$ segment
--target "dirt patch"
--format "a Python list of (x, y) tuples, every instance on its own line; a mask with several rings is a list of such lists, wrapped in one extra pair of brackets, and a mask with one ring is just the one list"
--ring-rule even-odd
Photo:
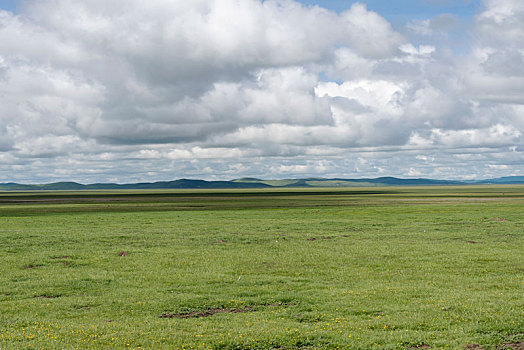
[(71, 262), (67, 261), (62, 263), (64, 264), (62, 265), (69, 266), (71, 265)]
[(293, 306), (297, 305), (294, 303), (269, 303), (271, 304), (267, 304), (267, 306), (274, 307), (280, 307)]
[(37, 267), (33, 265), (26, 265), (22, 267), (24, 268), (22, 269), (32, 269)]
[(214, 243), (219, 244), (226, 243), (226, 241), (221, 239), (217, 241)]
[(464, 348), (468, 350), (486, 350), (478, 344), (469, 344), (464, 347)]
[(306, 240), (311, 241), (315, 241), (320, 239), (322, 240), (326, 240), (333, 239), (333, 237), (332, 237), (322, 236), (324, 237), (316, 238), (310, 238)]
[(490, 220), (495, 221), (503, 222), (508, 221), (507, 219), (498, 217), (493, 218)]
[(508, 342), (503, 345), (504, 346), (499, 349), (505, 349), (520, 350), (524, 350), (524, 341), (521, 341), (517, 342)]
[(58, 298), (61, 296), (59, 295), (50, 295), (42, 294), (44, 295), (35, 296), (35, 298), (51, 299)]
[(176, 314), (166, 313), (160, 316), (163, 318), (180, 318), (184, 319), (193, 318), (198, 318), (209, 317), (221, 313), (227, 313), (231, 314), (240, 313), (244, 313), (252, 311), (252, 307), (248, 307), (244, 308), (217, 308), (205, 310), (197, 311), (186, 313), (180, 313)]
[(72, 257), (70, 256), (59, 256), (55, 257), (50, 258), (56, 260), (61, 259), (68, 259)]
[(128, 255), (129, 253), (126, 251), (122, 251), (121, 253), (120, 251), (118, 255), (121, 257), (124, 257)]
[(429, 345), (422, 343), (414, 344), (410, 342), (403, 342), (400, 344), (406, 348), (411, 349), (429, 349), (430, 347)]
[(478, 242), (469, 240), (467, 241), (466, 242), (466, 243), (473, 244), (478, 244)]

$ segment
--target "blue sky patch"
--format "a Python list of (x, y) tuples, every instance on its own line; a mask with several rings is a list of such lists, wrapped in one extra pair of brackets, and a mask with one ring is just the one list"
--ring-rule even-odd
[(2, 0), (0, 3), (0, 9), (6, 10), (12, 12), (16, 12), (17, 2), (16, 0)]

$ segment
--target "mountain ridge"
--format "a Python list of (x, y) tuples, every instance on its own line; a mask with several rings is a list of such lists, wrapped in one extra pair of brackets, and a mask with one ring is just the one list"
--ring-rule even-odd
[(455, 180), (439, 180), (424, 178), (406, 178), (387, 177), (348, 179), (340, 178), (306, 178), (271, 180), (267, 180), (255, 178), (243, 178), (226, 181), (211, 181), (196, 179), (181, 179), (170, 181), (145, 182), (125, 184), (103, 183), (83, 184), (71, 181), (57, 182), (45, 184), (21, 184), (12, 182), (6, 183), (0, 183), (0, 191), (36, 191), (69, 190), (97, 190), (170, 189), (239, 189), (309, 187), (313, 188), (324, 187), (353, 187), (384, 186), (427, 186), (450, 185), (471, 185), (494, 184), (524, 184), (524, 176), (508, 176), (490, 179), (461, 181)]

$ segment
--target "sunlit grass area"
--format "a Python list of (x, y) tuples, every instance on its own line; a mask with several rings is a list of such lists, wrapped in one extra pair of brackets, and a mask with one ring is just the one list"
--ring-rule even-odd
[(0, 193), (0, 349), (172, 348), (199, 349), (339, 349), (415, 349), (419, 348), (478, 349), (510, 348), (524, 340), (524, 186), (385, 188), (275, 190), (168, 191)]

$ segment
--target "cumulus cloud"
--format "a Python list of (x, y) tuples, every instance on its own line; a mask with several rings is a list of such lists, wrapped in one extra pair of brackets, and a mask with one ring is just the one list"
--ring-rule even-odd
[[(427, 43), (419, 38), (442, 35), (457, 27), (460, 19), (449, 13), (408, 22), (406, 35), (399, 34), (385, 18), (357, 2), (338, 14), (318, 6), (306, 7), (293, 0), (246, 0), (142, 1), (28, 0), (19, 14), (0, 11), (0, 180), (74, 179), (80, 181), (143, 181), (181, 177), (225, 178), (244, 176), (280, 177), (289, 175), (344, 176), (392, 175), (450, 177), (448, 170), (458, 166), (451, 177), (465, 177), (483, 170), (492, 174), (517, 170), (523, 146), (524, 47), (523, 6), (519, 0), (485, 1), (470, 30), (476, 33), (471, 53), (457, 55), (434, 39)], [(474, 149), (490, 150), (464, 164), (464, 157), (477, 153)], [(496, 163), (487, 155), (496, 154), (504, 160)]]
[(470, 57), (462, 68), (467, 71), (465, 78), (466, 85), (474, 97), (482, 101), (510, 104), (524, 104), (524, 76), (521, 65), (524, 61), (524, 2), (508, 0), (498, 1), (484, 0), (485, 10), (476, 16), (476, 30), (479, 35), (473, 51)]
[(482, 40), (488, 42), (490, 45), (501, 46), (508, 44), (512, 46), (516, 45), (521, 47), (524, 42), (524, 3), (516, 0), (484, 0), (485, 9), (476, 17), (476, 29), (482, 36)]

